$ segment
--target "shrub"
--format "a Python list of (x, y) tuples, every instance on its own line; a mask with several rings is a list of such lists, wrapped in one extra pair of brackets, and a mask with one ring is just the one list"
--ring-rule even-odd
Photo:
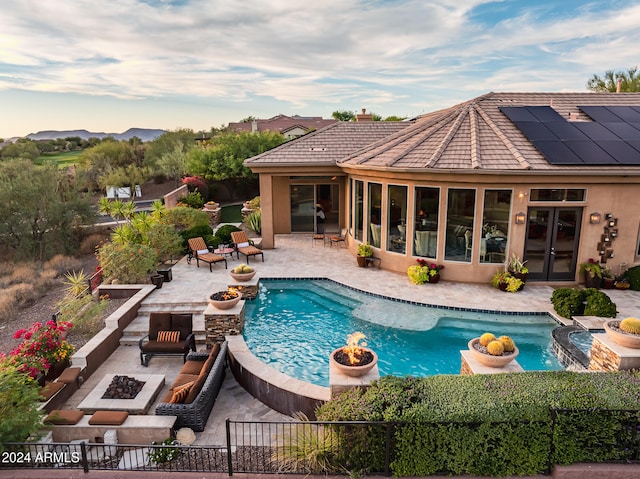
[[(95, 233), (86, 237), (81, 241), (80, 248), (80, 253), (83, 255), (94, 253), (97, 247), (102, 243), (108, 239), (105, 236), (97, 233)], [(77, 267), (71, 269), (77, 269)]]
[[(69, 256), (58, 254), (51, 258), (51, 259), (44, 263), (43, 267), (46, 269), (52, 269), (56, 271), (59, 276), (72, 271), (82, 269), (82, 263), (80, 259)], [(92, 249), (88, 252), (92, 253), (95, 249)]]
[(640, 288), (640, 264), (639, 266), (635, 266), (627, 270), (624, 276), (626, 277), (630, 284), (630, 289), (638, 291)]
[(170, 224), (179, 232), (199, 225), (209, 225), (209, 215), (204, 211), (182, 206), (168, 209), (165, 213), (165, 220)]
[(261, 234), (261, 210), (255, 210), (244, 218), (243, 222), (248, 228), (254, 232), (259, 235)]
[(209, 247), (217, 248), (221, 242), (220, 243), (220, 239), (217, 236), (213, 235), (207, 235), (203, 237), (206, 245)]
[(255, 210), (260, 209), (261, 205), (261, 201), (260, 196), (257, 196), (252, 199), (248, 201), (248, 205), (250, 209), (254, 209)]
[(591, 288), (584, 290), (584, 296), (586, 299), (586, 304), (584, 308), (583, 314), (587, 316), (594, 316), (614, 318), (617, 314), (616, 305), (604, 292)]
[(90, 294), (79, 295), (67, 294), (57, 305), (59, 312), (58, 321), (73, 323), (73, 328), (70, 333), (70, 337), (79, 336), (84, 339), (88, 339), (93, 336), (104, 327), (104, 322), (101, 315), (108, 305), (108, 297), (103, 297), (96, 299)]
[(196, 226), (180, 232), (180, 236), (182, 237), (182, 245), (184, 250), (188, 252), (188, 240), (192, 238), (202, 237), (204, 240), (204, 238), (212, 235), (212, 228), (207, 224), (203, 225)]
[(208, 185), (203, 178), (195, 176), (190, 176), (192, 177), (187, 177), (183, 178), (182, 183), (187, 185), (190, 192), (194, 192), (197, 191), (201, 194), (203, 198), (208, 199), (209, 197), (209, 189)]
[(25, 263), (23, 264), (17, 264), (8, 278), (8, 284), (31, 283), (37, 277), (38, 273), (35, 264), (31, 263)]
[(219, 239), (221, 243), (232, 243), (231, 237), (231, 233), (237, 231), (241, 231), (241, 229), (233, 225), (228, 224), (220, 226), (217, 230), (215, 234)]
[(616, 306), (605, 293), (594, 288), (581, 289), (565, 288), (557, 288), (552, 294), (551, 300), (555, 310), (559, 315), (568, 319), (576, 315), (582, 315), (606, 317), (616, 317)]
[(155, 269), (157, 264), (157, 256), (155, 251), (150, 247), (145, 245), (128, 243), (122, 244), (118, 244), (111, 242), (103, 245), (98, 251), (98, 259), (102, 269), (104, 277), (106, 281), (115, 281), (125, 284), (146, 283), (148, 278), (149, 273)]
[(147, 235), (149, 246), (156, 251), (159, 263), (163, 263), (176, 257), (182, 255), (184, 250), (183, 239), (180, 234), (178, 234), (173, 226), (162, 222), (152, 226)]
[(180, 449), (176, 440), (172, 438), (168, 438), (159, 443), (155, 441), (151, 444), (154, 446), (164, 446), (162, 447), (153, 447), (149, 449), (148, 454), (149, 458), (156, 464), (165, 464), (177, 458), (180, 452)]
[(198, 190), (190, 193), (188, 195), (180, 198), (179, 202), (191, 208), (198, 209), (202, 208), (204, 204), (204, 199)]

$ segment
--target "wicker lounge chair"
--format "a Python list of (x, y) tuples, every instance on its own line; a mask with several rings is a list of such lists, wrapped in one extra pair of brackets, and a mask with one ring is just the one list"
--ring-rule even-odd
[(247, 238), (246, 233), (242, 231), (231, 232), (231, 238), (234, 244), (234, 247), (237, 253), (238, 259), (241, 252), (246, 258), (246, 262), (249, 263), (249, 257), (253, 256), (262, 255), (262, 261), (264, 261), (264, 256), (262, 250), (254, 246), (253, 242)]
[(209, 251), (207, 246), (202, 237), (198, 237), (194, 238), (190, 238), (188, 241), (189, 247), (191, 251), (192, 256), (196, 259), (197, 267), (199, 267), (199, 260), (209, 264), (210, 268), (210, 271), (212, 271), (212, 264), (223, 261), (225, 265), (225, 269), (227, 269), (227, 261), (223, 256), (215, 254)]

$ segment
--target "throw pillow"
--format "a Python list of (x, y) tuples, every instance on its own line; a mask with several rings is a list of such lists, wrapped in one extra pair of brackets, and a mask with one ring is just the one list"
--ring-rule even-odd
[(179, 403), (183, 403), (189, 393), (190, 390), (194, 383), (194, 380), (174, 389), (173, 394), (169, 402), (173, 404)]
[(175, 343), (179, 342), (180, 335), (180, 331), (159, 331), (158, 333), (158, 337), (157, 341), (160, 342), (170, 342)]
[(237, 247), (240, 248), (249, 246), (249, 242), (245, 242), (237, 244)]
[(209, 250), (207, 249), (201, 249), (203, 250), (198, 250), (196, 251), (197, 255), (201, 255), (209, 253)]

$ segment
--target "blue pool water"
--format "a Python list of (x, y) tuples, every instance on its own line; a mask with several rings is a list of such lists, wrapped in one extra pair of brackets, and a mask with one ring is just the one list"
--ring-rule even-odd
[(547, 315), (511, 315), (452, 310), (414, 305), (373, 296), (347, 288), (330, 280), (261, 280), (258, 298), (245, 304), (246, 323), (243, 335), (250, 350), (265, 363), (290, 376), (322, 386), (329, 385), (329, 355), (334, 349), (344, 346), (348, 334), (361, 330), (367, 337), (366, 343), (379, 355), (380, 375), (419, 376), (459, 373), (461, 362), (460, 350), (466, 350), (468, 341), (484, 332), (512, 336), (520, 351), (517, 361), (526, 370), (557, 370), (564, 369), (552, 351), (551, 330), (559, 325)]
[(591, 333), (587, 331), (577, 331), (569, 334), (569, 339), (583, 352), (588, 355), (590, 354), (590, 350), (592, 345), (593, 338)]

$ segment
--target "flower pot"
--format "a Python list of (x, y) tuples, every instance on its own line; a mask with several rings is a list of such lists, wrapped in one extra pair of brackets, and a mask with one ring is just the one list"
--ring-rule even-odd
[(248, 281), (253, 278), (256, 273), (256, 272), (255, 268), (254, 270), (248, 273), (235, 273), (232, 271), (229, 272), (229, 275), (235, 280), (239, 282), (244, 282)]
[[(213, 295), (209, 296), (208, 300), (209, 304), (210, 304), (218, 309), (225, 310), (233, 308), (240, 300), (242, 296), (239, 292), (237, 297), (226, 300), (219, 300), (211, 298)], [(222, 293), (224, 292), (219, 292)]]
[(616, 343), (622, 346), (633, 349), (640, 349), (640, 335), (623, 332), (618, 327), (620, 320), (611, 319), (604, 322), (604, 329), (608, 336)]
[(624, 282), (616, 282), (615, 284), (615, 288), (619, 290), (626, 290), (630, 288), (630, 283), (626, 282), (622, 281)]
[(499, 356), (494, 356), (476, 349), (476, 345), (478, 344), (479, 338), (473, 338), (468, 343), (468, 347), (472, 354), (472, 355), (477, 361), (486, 366), (496, 368), (504, 367), (512, 361), (518, 356), (519, 352), (518, 348), (516, 346), (513, 352)]
[(439, 274), (436, 274), (432, 276), (429, 276), (429, 280), (427, 281), (430, 283), (435, 284), (439, 282), (440, 276)]
[(52, 381), (60, 376), (65, 369), (70, 366), (70, 359), (65, 359), (65, 360), (51, 364), (48, 371), (44, 377), (45, 381)]
[(358, 255), (356, 257), (358, 266), (361, 267), (366, 267), (367, 265), (367, 257)]
[(360, 377), (368, 373), (378, 363), (378, 355), (372, 350), (365, 347), (360, 347), (365, 351), (371, 353), (373, 360), (367, 364), (361, 365), (345, 365), (339, 362), (334, 358), (335, 354), (340, 352), (344, 349), (342, 347), (333, 351), (330, 356), (331, 363), (340, 371), (344, 374), (351, 377)]
[(172, 269), (170, 268), (164, 268), (156, 270), (158, 271), (156, 272), (163, 277), (163, 282), (168, 282), (172, 281)]
[(601, 285), (601, 278), (600, 278), (596, 276), (592, 276), (589, 272), (585, 272), (584, 275), (585, 288), (593, 288), (600, 289)]
[(204, 206), (205, 209), (208, 210), (214, 210), (218, 208), (219, 206), (219, 204), (218, 203), (210, 204), (206, 203)]
[(150, 276), (151, 281), (156, 287), (156, 289), (161, 289), (164, 281), (164, 279), (163, 275), (159, 274), (155, 274)]
[(613, 289), (615, 284), (615, 279), (609, 278), (603, 278), (602, 283), (603, 290), (604, 289)]
[(519, 279), (524, 282), (525, 284), (527, 279), (528, 273), (515, 272), (510, 270), (509, 269), (509, 273), (514, 277)]

